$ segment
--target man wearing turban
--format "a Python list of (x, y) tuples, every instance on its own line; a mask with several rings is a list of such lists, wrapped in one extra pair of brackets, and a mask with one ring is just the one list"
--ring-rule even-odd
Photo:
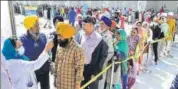
[(56, 26), (56, 29), (58, 37), (58, 43), (59, 45), (57, 51), (55, 63), (55, 75), (54, 73), (55, 79), (54, 77), (55, 81), (54, 84), (57, 89), (80, 89), (80, 86), (81, 82), (83, 79), (84, 61), (85, 61), (84, 55), (84, 51), (76, 42), (73, 38), (76, 32), (75, 28), (69, 24), (64, 23), (62, 22), (58, 22)]
[[(102, 16), (100, 20), (100, 24), (101, 30), (102, 30), (101, 35), (103, 39), (107, 44), (108, 48), (109, 46), (108, 53), (108, 54), (103, 66), (104, 69), (108, 64), (109, 60), (110, 61), (114, 54), (113, 40), (112, 35), (109, 29), (110, 29), (111, 25), (112, 25), (112, 21), (107, 17), (106, 16)], [(106, 80), (106, 73), (103, 74), (103, 79), (99, 81), (99, 84), (98, 89), (104, 89), (104, 85)]]
[[(26, 28), (27, 32), (27, 33), (22, 36), (21, 39), (22, 42), (25, 49), (26, 50), (24, 55), (25, 55), (31, 60), (29, 61), (33, 61), (37, 59), (44, 49), (46, 44), (46, 40), (47, 40), (45, 35), (39, 32), (39, 18), (36, 16), (26, 16), (24, 20), (24, 27)], [(39, 82), (40, 82), (41, 88), (42, 89), (50, 89), (49, 80), (49, 62), (47, 61), (39, 70), (35, 71), (38, 83)]]

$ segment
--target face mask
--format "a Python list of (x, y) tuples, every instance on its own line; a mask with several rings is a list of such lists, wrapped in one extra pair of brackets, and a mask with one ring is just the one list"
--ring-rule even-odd
[(22, 45), (21, 47), (17, 49), (17, 50), (19, 54), (20, 55), (24, 55), (25, 51), (24, 47)]
[(63, 39), (65, 40), (58, 39), (59, 46), (64, 48), (65, 47), (66, 47), (69, 41), (68, 39)]

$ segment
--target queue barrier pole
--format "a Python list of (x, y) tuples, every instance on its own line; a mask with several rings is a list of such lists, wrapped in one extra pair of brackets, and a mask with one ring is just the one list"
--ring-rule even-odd
[(111, 75), (110, 84), (110, 88), (108, 89), (112, 89), (113, 80), (114, 70), (115, 64), (115, 60), (112, 60), (112, 68)]
[[(112, 67), (112, 64), (108, 65), (106, 68), (103, 69), (99, 74), (92, 78), (90, 81), (85, 84), (80, 89), (83, 89), (86, 88), (89, 85), (94, 82), (94, 81), (97, 80), (102, 74), (109, 70), (108, 69), (110, 69)], [(129, 60), (138, 58), (141, 55), (143, 54), (144, 50), (141, 53), (139, 53), (133, 56), (128, 57), (127, 59), (120, 62), (115, 62), (115, 64), (120, 64), (124, 62), (127, 62)], [(156, 43), (156, 42), (164, 41), (165, 39), (169, 37), (165, 37), (166, 38), (159, 39), (151, 42), (150, 44), (152, 44), (152, 43)], [(146, 48), (146, 46), (148, 46), (149, 44), (148, 44), (145, 46), (144, 49)], [(169, 36), (170, 37), (170, 36)], [(111, 80), (112, 80), (112, 79)]]

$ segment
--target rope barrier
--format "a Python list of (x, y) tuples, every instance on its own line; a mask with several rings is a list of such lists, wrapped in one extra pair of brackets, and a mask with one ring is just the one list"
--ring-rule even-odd
[[(103, 74), (109, 70), (112, 66), (112, 64), (109, 65), (105, 68), (97, 75), (84, 85), (79, 89), (84, 89), (85, 88), (96, 80)], [(120, 62), (115, 62), (115, 64), (120, 64), (128, 61), (129, 60), (138, 58), (139, 56), (143, 54), (144, 50), (143, 51), (137, 54), (136, 54), (133, 56), (128, 57), (127, 59)], [(166, 38), (159, 39), (151, 42), (151, 44), (154, 43), (158, 42), (163, 41), (167, 38), (169, 37), (164, 37)], [(148, 44), (143, 48), (145, 49), (149, 44)]]

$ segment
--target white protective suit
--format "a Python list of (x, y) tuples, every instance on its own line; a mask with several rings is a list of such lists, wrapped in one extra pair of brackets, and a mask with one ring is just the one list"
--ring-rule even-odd
[[(34, 71), (38, 70), (49, 58), (49, 57), (48, 53), (44, 51), (38, 58), (37, 60), (33, 61), (24, 61), (20, 59), (11, 59), (7, 61), (6, 61), (8, 68), (9, 75), (13, 89), (38, 89), (37, 86), (36, 78), (34, 74)], [(9, 89), (7, 88), (0, 88), (3, 89)], [(31, 87), (28, 86), (32, 85), (31, 86)]]

